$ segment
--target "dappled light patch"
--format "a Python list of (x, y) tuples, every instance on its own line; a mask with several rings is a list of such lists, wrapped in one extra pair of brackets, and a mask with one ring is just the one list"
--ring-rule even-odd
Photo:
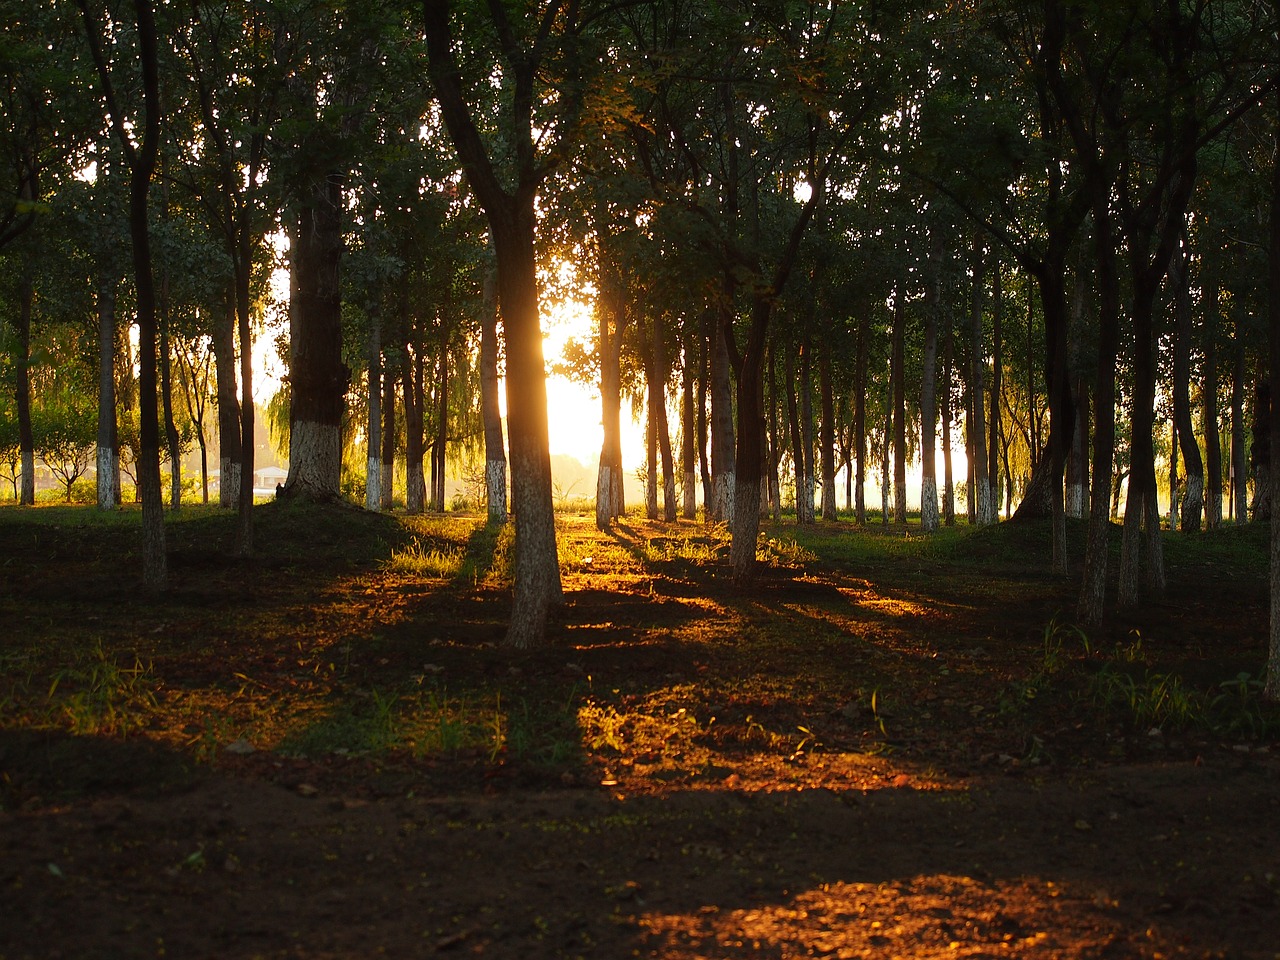
[(871, 956), (927, 958), (1015, 956), (1061, 957), (1065, 949), (1099, 957), (1114, 949), (1124, 950), (1126, 935), (1118, 923), (1087, 898), (1067, 896), (1059, 885), (1034, 878), (983, 880), (964, 875), (931, 874), (875, 883), (827, 882), (786, 897), (785, 902), (724, 909), (712, 902), (686, 914), (645, 914), (636, 921), (650, 935), (650, 947), (665, 957), (817, 955), (851, 959)]

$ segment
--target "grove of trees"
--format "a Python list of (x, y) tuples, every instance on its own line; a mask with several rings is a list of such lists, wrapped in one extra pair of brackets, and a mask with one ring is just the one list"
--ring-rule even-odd
[[(124, 472), (143, 502), (146, 584), (165, 586), (164, 509), (182, 506), (181, 457), (198, 446), (205, 499), (215, 437), (221, 506), (239, 511), (238, 553), (253, 553), (255, 343), (271, 328), (288, 375), (267, 416), (290, 461), (279, 495), (392, 507), (399, 473), (407, 511), (445, 510), (445, 473), (461, 464), (479, 476), (494, 523), (515, 515), (514, 602), (507, 643), (534, 646), (561, 595), (552, 494), (542, 326), (549, 305), (576, 296), (595, 302), (596, 337), (571, 344), (562, 365), (600, 392), (603, 428), (596, 519), (605, 528), (624, 514), (620, 420), (625, 400), (646, 411), (646, 514), (728, 524), (734, 581), (752, 582), (761, 518), (793, 508), (798, 522), (907, 523), (909, 465), (919, 463), (920, 528), (1046, 518), (1053, 527), (1051, 565), (1082, 577), (1077, 620), (1097, 625), (1113, 604), (1135, 608), (1164, 589), (1161, 527), (1192, 532), (1270, 518), (1280, 420), (1271, 410), (1271, 372), (1280, 362), (1280, 25), (1274, 4), (1225, 0), (1078, 0), (842, 3), (831, 0), (438, 0), (321, 4), (298, 0), (91, 0), (43, 5), (0, 0), (0, 376), (0, 470), (17, 503), (34, 503), (37, 459), (58, 475), (68, 497), (93, 468), (99, 507), (118, 508)], [(1088, 521), (1084, 555), (1071, 557), (1065, 531), (1069, 517)], [(1118, 569), (1108, 556), (1112, 520), (1124, 516)], [(1270, 670), (1268, 695), (1280, 697), (1280, 669)], [(878, 519), (863, 491), (880, 486)]]

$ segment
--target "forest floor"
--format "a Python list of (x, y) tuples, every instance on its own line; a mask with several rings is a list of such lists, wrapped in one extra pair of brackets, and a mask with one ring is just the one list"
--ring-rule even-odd
[[(233, 516), (192, 508), (168, 524), (172, 588), (156, 597), (139, 589), (138, 515), (57, 508), (0, 512), (0, 957), (357, 958), (376, 956), (602, 957), (1280, 957), (1280, 715), (1257, 699), (1267, 634), (1265, 531), (1249, 527), (1165, 538), (1169, 590), (1089, 636), (1069, 625), (1079, 578), (1052, 575), (1045, 527), (1009, 524), (922, 537), (915, 528), (766, 525), (758, 583), (747, 592), (731, 586), (724, 533), (701, 525), (628, 520), (603, 536), (588, 517), (562, 516), (559, 533), (565, 600), (543, 649), (515, 654), (500, 647), (510, 600), (504, 578), (509, 539), (469, 517), (405, 518), (273, 503), (257, 508), (256, 558), (232, 558)], [(1072, 556), (1080, 557), (1082, 529), (1071, 527)]]

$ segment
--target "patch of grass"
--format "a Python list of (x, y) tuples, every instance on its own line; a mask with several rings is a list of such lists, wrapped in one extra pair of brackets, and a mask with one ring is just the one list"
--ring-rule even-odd
[(415, 540), (407, 546), (393, 551), (389, 560), (385, 562), (384, 569), (392, 573), (430, 578), (449, 579), (457, 575), (461, 569), (465, 558), (465, 551), (461, 549), (444, 550), (424, 545), (421, 541)]
[(157, 711), (156, 682), (149, 665), (136, 658), (131, 666), (121, 667), (98, 641), (73, 665), (54, 674), (47, 696), (50, 718), (56, 718), (54, 725), (65, 725), (73, 734), (101, 736), (125, 735), (148, 725)]

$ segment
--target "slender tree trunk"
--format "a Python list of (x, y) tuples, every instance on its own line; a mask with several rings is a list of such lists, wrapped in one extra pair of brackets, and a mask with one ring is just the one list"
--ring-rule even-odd
[(780, 474), (783, 445), (779, 419), (780, 401), (776, 373), (777, 358), (776, 351), (776, 344), (771, 344), (768, 353), (768, 375), (769, 441), (767, 477), (768, 495), (772, 518), (777, 523), (781, 517), (781, 485)]
[(854, 480), (855, 516), (856, 524), (866, 525), (865, 487), (867, 470), (866, 403), (867, 390), (870, 313), (865, 311), (859, 323), (855, 364), (854, 453), (856, 460), (856, 471)]
[(1174, 410), (1174, 421), (1186, 474), (1186, 495), (1181, 508), (1181, 527), (1184, 531), (1199, 532), (1204, 507), (1205, 469), (1194, 433), (1190, 397), (1190, 387), (1192, 378), (1191, 351), (1193, 332), (1190, 287), (1190, 251), (1184, 246), (1183, 251), (1174, 257), (1171, 278), (1174, 285), (1176, 328), (1175, 334), (1173, 390)]
[(816, 466), (813, 428), (812, 389), (812, 347), (810, 338), (806, 335), (801, 346), (800, 405), (800, 414), (802, 455), (804, 463), (804, 486), (803, 490), (804, 514), (804, 523), (811, 523), (815, 521)]
[[(1273, 162), (1269, 225), (1268, 276), (1269, 295), (1268, 302), (1268, 364), (1272, 383), (1280, 383), (1280, 136), (1278, 136)], [(1269, 655), (1264, 690), (1264, 697), (1272, 702), (1280, 700), (1280, 509), (1272, 509), (1270, 519), (1269, 556)], [(1269, 419), (1269, 444), (1272, 451), (1280, 450), (1280, 410), (1271, 409)], [(1280, 504), (1280, 470), (1272, 470), (1269, 475), (1272, 505)]]
[(835, 451), (835, 408), (832, 377), (831, 346), (829, 340), (823, 347), (819, 356), (819, 373), (821, 397), (821, 432), (820, 443), (822, 455), (822, 520), (833, 522), (838, 519), (837, 508)]
[(116, 410), (115, 365), (116, 308), (118, 280), (115, 276), (104, 276), (99, 284), (98, 293), (99, 395), (97, 441), (97, 502), (101, 510), (116, 510), (120, 505), (120, 482), (117, 415)]
[[(992, 328), (992, 373), (990, 393), (989, 432), (987, 447), (988, 460), (987, 481), (991, 496), (993, 520), (999, 520), (999, 504), (1001, 487), (998, 454), (1004, 446), (1002, 426), (1003, 362), (1002, 356), (1003, 340), (1002, 322), (1004, 299), (1002, 261), (993, 257)], [(1005, 469), (1005, 490), (1009, 489), (1011, 482)]]
[(1206, 469), (1205, 524), (1209, 530), (1220, 528), (1222, 520), (1222, 455), (1219, 422), (1220, 395), (1217, 362), (1217, 329), (1221, 318), (1218, 309), (1218, 292), (1216, 284), (1206, 284), (1206, 295), (1211, 307), (1205, 325), (1205, 347), (1201, 386), (1202, 431), (1205, 439)]
[(413, 353), (406, 342), (403, 356), (401, 373), (406, 435), (406, 513), (412, 515), (422, 514), (425, 508), (426, 490), (424, 471), (424, 406), (421, 350)]
[(162, 268), (159, 296), (159, 352), (158, 361), (162, 410), (170, 472), (170, 504), (172, 511), (180, 510), (182, 496), (181, 443), (174, 415), (172, 380), (172, 355), (170, 347), (170, 313), (168, 268)]
[(925, 305), (925, 333), (922, 356), (921, 403), (921, 449), (922, 471), (921, 500), (921, 530), (927, 533), (937, 532), (939, 525), (938, 494), (936, 472), (937, 390), (938, 317), (942, 308), (941, 271), (942, 248), (940, 234), (936, 234), (930, 259), (933, 273), (928, 282)]
[(605, 531), (624, 514), (624, 489), (621, 450), (621, 377), (620, 352), (627, 316), (621, 269), (606, 239), (602, 237), (599, 266), (600, 304), (598, 342), (600, 366), (603, 439), (597, 477), (596, 506), (596, 526)]
[[(1130, 471), (1121, 558), (1119, 602), (1122, 607), (1133, 608), (1139, 603), (1139, 583), (1144, 566), (1147, 572), (1146, 582), (1153, 590), (1162, 588), (1163, 571), (1162, 556), (1153, 555), (1152, 545), (1159, 543), (1159, 525), (1154, 458), (1155, 341), (1150, 309), (1144, 309), (1144, 300), (1135, 295), (1134, 312), (1134, 390), (1131, 410)], [(1144, 564), (1143, 545), (1148, 549)]]
[(1180, 514), (1179, 509), (1180, 500), (1178, 488), (1179, 483), (1178, 462), (1178, 450), (1179, 436), (1176, 418), (1170, 420), (1170, 442), (1169, 473), (1168, 479), (1170, 495), (1169, 528), (1175, 531), (1179, 529)]
[(391, 510), (394, 503), (394, 469), (397, 429), (395, 412), (396, 408), (395, 376), (391, 369), (385, 369), (383, 377), (381, 410), (383, 419), (381, 435), (381, 453), (379, 503), (383, 511)]
[(733, 282), (726, 278), (724, 297), (712, 329), (711, 342), (711, 468), (713, 499), (710, 514), (712, 520), (732, 522), (732, 511), (735, 503), (736, 463), (730, 361), (727, 340), (732, 319)]
[[(485, 442), (485, 475), (487, 514), (489, 524), (501, 524), (507, 521), (507, 463), (499, 401), (498, 340), (497, 332), (498, 314), (497, 272), (496, 265), (486, 271), (483, 290), (483, 305), (481, 319), (480, 373), (481, 405)], [(607, 417), (605, 421), (606, 436), (609, 429)]]
[(693, 363), (695, 359), (686, 345), (683, 354), (681, 384), (681, 515), (684, 520), (696, 520), (696, 442), (695, 391)]
[(892, 421), (893, 425), (894, 471), (894, 518), (896, 523), (905, 525), (907, 521), (906, 461), (907, 455), (906, 436), (905, 373), (905, 338), (906, 316), (903, 293), (900, 287), (895, 294), (894, 319), (892, 335), (892, 365), (891, 378), (893, 383)]
[(710, 340), (714, 327), (712, 314), (708, 311), (705, 317), (704, 330), (699, 339), (699, 373), (697, 389), (697, 404), (696, 419), (699, 471), (703, 492), (704, 518), (708, 521), (713, 520), (713, 487), (708, 457), (709, 436), (708, 407), (708, 395), (710, 387)]
[(985, 280), (985, 260), (981, 247), (981, 241), (977, 240), (974, 247), (973, 284), (970, 307), (971, 365), (970, 388), (972, 399), (972, 443), (973, 481), (976, 525), (983, 526), (994, 523), (995, 513), (988, 473), (989, 461), (987, 450), (987, 420), (984, 401), (986, 357), (984, 346), (983, 307), (982, 297)]
[(1110, 186), (1094, 185), (1094, 215), (1095, 270), (1099, 316), (1096, 371), (1095, 375), (1092, 483), (1081, 592), (1077, 616), (1084, 625), (1094, 627), (1102, 622), (1104, 615), (1111, 518), (1110, 498), (1115, 445), (1116, 365), (1119, 347), (1120, 297), (1115, 240), (1107, 210)]
[(443, 513), (446, 507), (445, 490), (446, 463), (448, 430), (450, 348), (450, 333), (447, 326), (442, 334), (442, 343), (437, 378), (437, 403), (435, 423), (436, 433), (433, 443), (432, 476), (432, 491), (433, 509), (437, 512)]
[(951, 387), (953, 379), (954, 355), (954, 324), (952, 314), (948, 311), (943, 315), (946, 319), (946, 328), (944, 336), (944, 352), (942, 386), (940, 393), (940, 408), (939, 412), (941, 423), (944, 471), (943, 498), (942, 502), (943, 522), (946, 526), (955, 526), (955, 500), (954, 467), (951, 447), (952, 443), (951, 425), (953, 413), (951, 403)]
[(228, 291), (228, 300), (225, 313), (218, 319), (213, 332), (213, 344), (215, 367), (219, 445), (219, 503), (222, 508), (229, 509), (238, 505), (243, 458), (235, 356), (236, 306), (234, 289)]
[(366, 391), (367, 405), (366, 432), (366, 472), (365, 509), (376, 513), (380, 508), (381, 474), (382, 380), (383, 376), (382, 361), (380, 291), (377, 291), (368, 306), (369, 331), (366, 343), (367, 377)]
[(1234, 349), (1231, 398), (1232, 418), (1231, 447), (1231, 502), (1234, 506), (1235, 523), (1246, 523), (1248, 518), (1247, 483), (1247, 462), (1245, 444), (1244, 408), (1245, 334), (1242, 314), (1237, 306), (1234, 330)]
[(1271, 513), (1271, 473), (1272, 461), (1270, 445), (1271, 398), (1272, 392), (1269, 371), (1262, 369), (1263, 361), (1259, 359), (1254, 391), (1253, 420), (1251, 427), (1250, 466), (1254, 480), (1254, 494), (1249, 513), (1253, 520), (1260, 521), (1268, 519)]
[(786, 400), (788, 429), (792, 458), (796, 520), (798, 524), (805, 523), (803, 496), (805, 469), (804, 446), (801, 431), (797, 392), (798, 378), (795, 363), (795, 351), (789, 348), (784, 362), (785, 396)]
[(31, 411), (30, 351), (32, 308), (34, 296), (34, 285), (31, 278), (31, 267), (24, 265), (21, 279), (20, 299), (17, 323), (19, 353), (15, 367), (15, 402), (19, 428), (19, 441), (22, 477), (19, 504), (30, 506), (35, 504), (35, 447)]
[(646, 406), (646, 430), (645, 515), (648, 520), (658, 520), (658, 464), (657, 441), (657, 415), (655, 397), (653, 356), (650, 350), (645, 353)]

